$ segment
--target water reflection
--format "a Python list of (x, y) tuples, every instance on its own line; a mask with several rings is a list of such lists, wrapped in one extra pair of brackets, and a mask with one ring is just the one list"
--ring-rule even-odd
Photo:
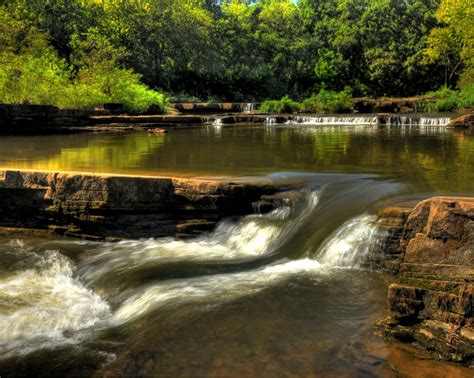
[(30, 169), (75, 170), (98, 172), (140, 174), (175, 174), (184, 176), (205, 175), (231, 175), (266, 174), (277, 171), (375, 173), (404, 179), (422, 190), (445, 192), (468, 192), (474, 190), (474, 136), (466, 132), (451, 132), (442, 127), (398, 127), (380, 128), (376, 126), (287, 126), (265, 127), (208, 127), (183, 130), (172, 130), (166, 135), (149, 135), (143, 132), (135, 132), (124, 134), (85, 134), (62, 136), (3, 137), (0, 141), (0, 166)]

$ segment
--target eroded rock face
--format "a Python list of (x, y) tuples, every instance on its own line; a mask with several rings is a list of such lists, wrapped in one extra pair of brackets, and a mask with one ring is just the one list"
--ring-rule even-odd
[(438, 357), (458, 362), (472, 364), (474, 360), (473, 300), (474, 284), (474, 198), (457, 198), (437, 197), (419, 203), (409, 215), (404, 226), (400, 244), (403, 257), (400, 262), (400, 283), (390, 285), (388, 295), (389, 317), (381, 322), (385, 335), (405, 341), (415, 341)]
[(128, 237), (132, 238), (170, 236), (191, 236), (213, 228), (216, 223), (225, 216), (247, 214), (254, 211), (254, 204), (264, 195), (270, 195), (276, 192), (275, 188), (267, 182), (237, 182), (217, 180), (101, 175), (52, 172), (34, 172), (7, 170), (0, 172), (0, 227), (47, 230), (53, 233), (71, 236), (84, 236), (101, 238)]

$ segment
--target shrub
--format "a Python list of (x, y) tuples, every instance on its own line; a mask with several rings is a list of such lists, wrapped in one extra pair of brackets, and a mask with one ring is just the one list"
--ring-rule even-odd
[(291, 113), (299, 111), (301, 108), (301, 104), (291, 99), (287, 96), (285, 96), (279, 100), (268, 100), (263, 102), (260, 107), (260, 112), (267, 113)]
[(318, 94), (315, 94), (309, 98), (305, 99), (303, 102), (303, 110), (307, 112), (332, 112), (336, 113), (341, 112), (349, 112), (353, 110), (353, 103), (351, 93), (348, 89), (340, 92), (330, 91), (322, 89)]
[(456, 94), (456, 91), (451, 89), (447, 86), (443, 86), (438, 89), (439, 90), (427, 92), (423, 97), (427, 99), (444, 99), (452, 96)]
[(437, 101), (433, 103), (428, 105), (428, 110), (436, 112), (450, 112), (455, 111), (461, 108), (466, 108), (474, 106), (474, 84), (463, 87), (460, 91), (453, 90), (446, 87), (443, 87), (436, 91), (425, 94), (424, 97), (430, 99), (437, 99)]

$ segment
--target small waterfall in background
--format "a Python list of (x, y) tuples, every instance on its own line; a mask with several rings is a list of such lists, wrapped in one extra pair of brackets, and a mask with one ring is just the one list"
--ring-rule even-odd
[(410, 116), (401, 116), (395, 115), (397, 116), (390, 116), (388, 119), (386, 124), (390, 126), (446, 126), (450, 122), (451, 118), (449, 117), (430, 117), (422, 116), (418, 117)]
[(216, 118), (214, 121), (213, 119), (212, 126), (217, 127), (221, 127), (223, 124), (223, 120), (220, 118)]
[(347, 125), (373, 125), (377, 124), (378, 120), (376, 116), (321, 116), (317, 117), (311, 116), (298, 116), (293, 119), (288, 120), (286, 123), (289, 124), (314, 125), (336, 125), (340, 124)]
[(246, 104), (243, 109), (243, 113), (251, 113), (257, 110), (257, 104), (255, 103), (246, 103)]
[(362, 215), (345, 222), (342, 226), (326, 239), (322, 246), (316, 254), (316, 259), (325, 266), (330, 267), (355, 268), (362, 268), (367, 266), (371, 260), (375, 260), (376, 255), (380, 252), (379, 247), (384, 234), (377, 226), (377, 217), (374, 215)]
[(402, 116), (398, 115), (391, 115), (387, 117), (374, 115), (375, 116), (307, 116), (303, 115), (299, 116), (290, 116), (268, 116), (265, 120), (266, 125), (284, 124), (289, 125), (369, 125), (403, 126), (432, 127), (440, 126), (445, 126), (450, 122), (451, 118), (449, 117), (435, 117), (411, 115)]

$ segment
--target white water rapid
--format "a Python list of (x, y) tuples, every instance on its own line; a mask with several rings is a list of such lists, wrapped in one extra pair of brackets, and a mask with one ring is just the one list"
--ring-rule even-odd
[[(40, 348), (51, 348), (65, 344), (77, 343), (79, 340), (75, 337), (74, 332), (90, 327), (110, 317), (111, 313), (108, 304), (95, 293), (88, 289), (78, 280), (73, 277), (73, 264), (68, 258), (56, 251), (46, 251), (41, 254), (36, 254), (34, 265), (27, 269), (4, 275), (0, 278), (0, 355), (7, 358), (13, 354), (26, 354)], [(12, 247), (19, 252), (23, 250), (28, 254), (28, 250), (17, 240)]]
[[(217, 271), (175, 278), (160, 277), (156, 269), (163, 264), (198, 264), (208, 262), (223, 264), (234, 261), (252, 261), (260, 256), (268, 256), (289, 240), (316, 209), (321, 192), (305, 189), (284, 195), (280, 206), (268, 214), (255, 214), (235, 220), (226, 220), (220, 223), (215, 231), (192, 240), (179, 240), (171, 238), (126, 241), (115, 243), (72, 242), (83, 251), (77, 264), (56, 250), (33, 250), (19, 242), (15, 242), (9, 247), (17, 257), (23, 255), (28, 264), (28, 268), (0, 274), (0, 353), (5, 357), (25, 355), (40, 349), (52, 349), (66, 345), (74, 345), (94, 336), (101, 329), (113, 328), (132, 322), (163, 307), (196, 310), (195, 304), (203, 307), (220, 305), (303, 277), (312, 281), (319, 282), (336, 267), (359, 268), (364, 266), (379, 235), (374, 216), (364, 215), (348, 221), (324, 242), (315, 258), (303, 258), (291, 260), (286, 257), (277, 257), (269, 261), (224, 272)], [(145, 268), (155, 274), (144, 280), (135, 280)]]
[(243, 109), (243, 113), (251, 113), (257, 110), (257, 104), (255, 103), (246, 103), (246, 104)]

